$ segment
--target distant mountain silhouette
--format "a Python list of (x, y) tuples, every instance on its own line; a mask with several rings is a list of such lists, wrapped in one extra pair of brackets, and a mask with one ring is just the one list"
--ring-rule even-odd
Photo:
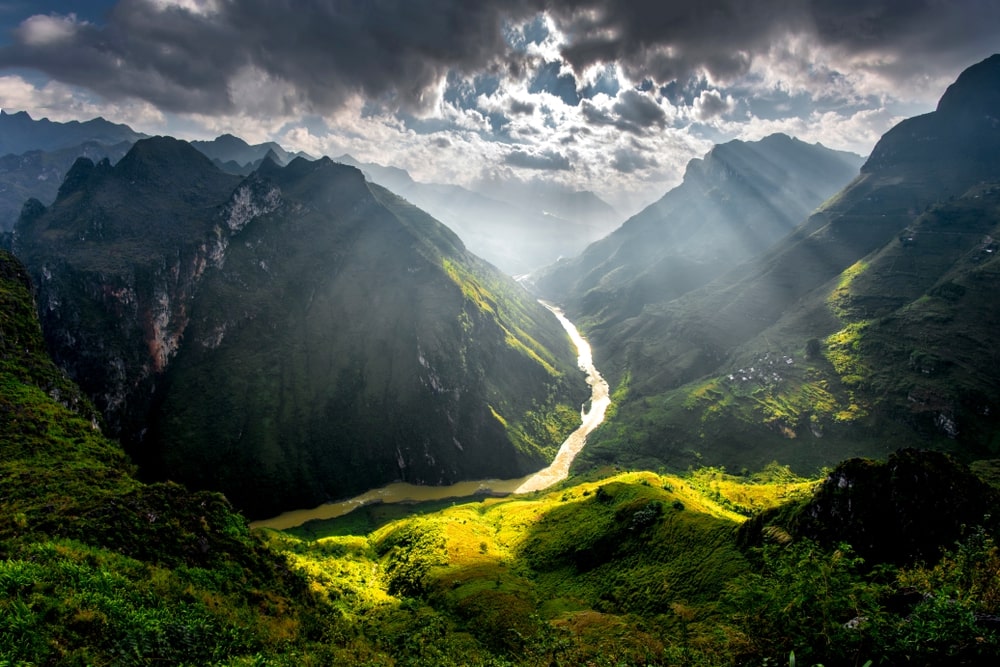
[(11, 154), (19, 154), (35, 150), (50, 152), (69, 148), (90, 142), (112, 145), (128, 142), (132, 143), (146, 136), (133, 130), (126, 125), (112, 123), (100, 117), (86, 121), (53, 122), (47, 119), (33, 120), (27, 112), (21, 111), (12, 114), (0, 109), (0, 156)]
[(246, 169), (246, 173), (252, 172), (268, 154), (272, 155), (274, 160), (277, 164), (284, 165), (296, 157), (309, 157), (302, 153), (292, 154), (275, 142), (269, 142), (253, 145), (248, 144), (245, 140), (230, 134), (224, 134), (211, 141), (191, 141), (191, 145), (212, 160), (218, 160), (219, 164), (234, 163), (236, 169)]
[(481, 193), (460, 186), (417, 182), (403, 169), (358, 161), (349, 155), (342, 155), (336, 161), (358, 167), (374, 182), (387, 188), (419, 206), (447, 225), (460, 236), (472, 251), (512, 275), (524, 274), (553, 262), (561, 256), (574, 254), (611, 229), (617, 222), (617, 215), (610, 206), (589, 192), (566, 192), (551, 190), (538, 190), (534, 195), (526, 191), (519, 200), (511, 191), (506, 192), (513, 200)]

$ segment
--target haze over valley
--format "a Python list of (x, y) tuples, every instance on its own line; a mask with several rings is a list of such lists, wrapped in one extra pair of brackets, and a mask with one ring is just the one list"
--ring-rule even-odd
[(99, 0), (0, 7), (0, 664), (423, 665), (992, 665), (1000, 651), (1000, 318), (995, 302), (1000, 274), (1000, 11), (993, 3), (614, 2), (274, 3), (230, 0)]

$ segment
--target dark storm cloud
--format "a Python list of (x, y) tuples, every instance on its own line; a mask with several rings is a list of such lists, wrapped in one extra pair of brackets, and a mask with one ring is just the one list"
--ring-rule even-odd
[[(31, 67), (63, 82), (85, 86), (111, 98), (140, 97), (168, 110), (220, 113), (234, 110), (229, 87), (235, 76), (249, 70), (289, 84), (279, 103), (327, 112), (356, 93), (384, 105), (415, 110), (427, 105), (448, 73), (524, 73), (524, 54), (508, 41), (510, 27), (533, 21), (521, 41), (535, 41), (547, 34), (536, 16), (545, 10), (569, 41), (561, 54), (579, 72), (593, 64), (618, 63), (633, 81), (649, 80), (660, 85), (700, 77), (705, 71), (720, 81), (746, 73), (753, 60), (794, 33), (847, 54), (865, 55), (885, 75), (902, 79), (935, 66), (948, 73), (996, 51), (1000, 19), (1000, 4), (994, 0), (688, 0), (422, 0), (217, 0), (216, 11), (202, 15), (178, 9), (159, 10), (150, 0), (121, 0), (100, 24), (79, 23), (59, 40), (30, 39), (31, 31), (23, 26), (0, 51), (0, 67)], [(555, 67), (539, 73), (535, 88), (552, 91), (577, 105), (582, 101)], [(643, 118), (629, 120), (625, 109), (614, 112), (635, 127), (643, 127)]]
[(652, 99), (648, 96), (635, 90), (626, 90), (612, 108), (617, 115), (621, 122), (630, 124), (640, 128), (644, 128), (652, 126), (662, 126), (666, 120), (666, 115), (662, 108)]
[(730, 110), (730, 103), (722, 97), (720, 92), (712, 90), (704, 90), (695, 102), (695, 111), (698, 118), (704, 120), (724, 114)]
[(542, 3), (537, 0), (494, 0), (484, 3), (469, 3), (462, 0), (380, 0), (369, 2), (350, 0), (302, 0), (279, 2), (272, 0), (219, 0), (217, 12), (201, 15), (174, 8), (160, 10), (149, 0), (120, 0), (103, 25), (78, 25), (74, 34), (66, 39), (43, 43), (29, 40), (27, 31), (15, 35), (15, 42), (0, 49), (0, 67), (31, 67), (64, 82), (85, 86), (109, 97), (137, 96), (173, 111), (229, 112), (232, 106), (227, 84), (247, 66), (292, 85), (299, 100), (318, 110), (334, 109), (354, 93), (406, 108), (419, 108), (427, 102), (427, 95), (450, 70), (479, 71), (495, 66), (508, 50), (503, 31), (504, 22), (533, 17)]
[(600, 108), (589, 100), (583, 100), (581, 107), (582, 114), (589, 123), (596, 125), (608, 125), (613, 126), (620, 130), (637, 134), (643, 134), (651, 128), (664, 126), (667, 120), (666, 113), (656, 102), (647, 95), (634, 90), (627, 90), (621, 94), (610, 110)]
[(615, 151), (611, 164), (614, 169), (622, 173), (632, 173), (641, 169), (658, 166), (657, 162), (654, 158), (648, 157), (641, 152), (630, 148), (620, 148)]
[(562, 171), (571, 169), (569, 159), (564, 155), (555, 151), (546, 151), (538, 153), (531, 153), (517, 149), (505, 155), (504, 162), (512, 166), (538, 170)]
[(992, 0), (797, 0), (701, 0), (697, 2), (652, 0), (608, 0), (600, 3), (583, 0), (553, 0), (552, 9), (572, 41), (562, 54), (579, 71), (596, 63), (619, 62), (634, 81), (649, 77), (660, 83), (686, 79), (703, 71), (722, 80), (746, 73), (755, 55), (765, 53), (789, 34), (807, 35), (820, 45), (836, 47), (847, 53), (890, 56), (883, 67), (890, 74), (907, 75), (907, 68), (939, 64), (946, 68), (966, 64), (997, 49), (997, 36), (1000, 29), (1000, 4)]
[(514, 99), (510, 103), (510, 113), (518, 115), (529, 115), (535, 112), (536, 105), (529, 101)]

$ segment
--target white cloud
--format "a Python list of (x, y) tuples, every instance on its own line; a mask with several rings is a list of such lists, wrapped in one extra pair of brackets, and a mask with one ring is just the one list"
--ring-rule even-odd
[(45, 46), (69, 40), (75, 35), (80, 26), (85, 24), (77, 21), (76, 15), (72, 13), (66, 16), (52, 15), (34, 15), (24, 20), (16, 30), (17, 36), (26, 44), (30, 46)]
[(207, 16), (218, 13), (219, 9), (219, 5), (218, 0), (147, 0), (159, 10), (164, 10), (174, 8), (179, 8), (200, 16)]
[(150, 133), (162, 133), (165, 120), (165, 115), (150, 103), (139, 101), (109, 103), (79, 88), (51, 81), (40, 86), (17, 75), (0, 76), (0, 97), (5, 108), (14, 111), (25, 110), (35, 119), (48, 118), (54, 121), (65, 122), (73, 120), (85, 120), (99, 116), (114, 122), (127, 124), (139, 131)]

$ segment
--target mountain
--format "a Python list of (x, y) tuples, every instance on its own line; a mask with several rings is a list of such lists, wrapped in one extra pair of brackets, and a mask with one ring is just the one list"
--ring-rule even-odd
[(88, 142), (94, 142), (106, 145), (113, 145), (125, 142), (132, 143), (146, 136), (133, 130), (125, 125), (112, 123), (100, 117), (83, 122), (73, 121), (64, 123), (51, 121), (46, 118), (34, 120), (24, 111), (11, 114), (0, 109), (0, 156), (8, 154), (19, 154), (35, 150), (50, 152), (70, 148)]
[(115, 162), (125, 155), (131, 146), (131, 141), (110, 145), (89, 141), (82, 144), (52, 151), (30, 150), (21, 154), (8, 154), (0, 158), (0, 232), (10, 231), (16, 222), (25, 202), (33, 198), (47, 204), (54, 200), (65, 175), (78, 157), (85, 157), (95, 162), (105, 158)]
[(599, 349), (608, 355), (602, 369), (619, 382), (618, 393), (627, 394), (614, 425), (601, 430), (588, 448), (592, 463), (621, 455), (651, 465), (658, 461), (686, 465), (697, 460), (754, 468), (775, 458), (808, 469), (854, 455), (879, 454), (910, 443), (951, 450), (967, 458), (995, 453), (1000, 390), (994, 341), (1000, 333), (1000, 321), (992, 304), (998, 272), (995, 240), (1000, 232), (1000, 134), (995, 102), (1000, 88), (1000, 54), (971, 67), (945, 92), (936, 111), (901, 122), (882, 137), (856, 179), (772, 248), (707, 285), (670, 302), (651, 304), (603, 335)]
[(731, 267), (764, 251), (799, 224), (803, 218), (855, 176), (863, 158), (776, 134), (756, 142), (733, 141), (714, 147), (708, 154), (689, 163), (682, 183), (604, 238), (589, 245), (580, 256), (564, 260), (532, 276), (534, 287), (548, 298), (564, 303), (568, 310), (585, 323), (598, 346), (607, 329), (639, 313), (646, 304), (669, 301), (716, 278)]
[(224, 492), (239, 507), (254, 517), (317, 503), (397, 480), (436, 484), (480, 477), (516, 477), (543, 466), (578, 419), (578, 406), (586, 394), (568, 338), (556, 319), (510, 279), (466, 251), (457, 237), (434, 219), (382, 188), (366, 182), (360, 171), (325, 159), (313, 162), (298, 157), (283, 168), (268, 160), (245, 180), (222, 172), (188, 143), (160, 137), (139, 142), (118, 164), (77, 160), (51, 207), (29, 202), (16, 230), (15, 249), (37, 281), (40, 319), (55, 358), (86, 391), (145, 472)]
[(287, 152), (281, 146), (274, 142), (269, 142), (253, 145), (248, 144), (245, 140), (230, 134), (224, 134), (211, 141), (198, 140), (190, 142), (191, 145), (212, 160), (217, 160), (222, 164), (232, 162), (241, 167), (261, 162), (270, 155), (272, 160), (281, 165), (286, 164), (296, 157), (308, 157), (301, 153), (294, 155)]
[(546, 199), (552, 206), (547, 209), (535, 198), (530, 197), (514, 203), (482, 194), (459, 186), (417, 182), (403, 169), (358, 161), (348, 155), (342, 155), (336, 161), (358, 167), (374, 182), (384, 186), (432, 214), (458, 234), (471, 251), (512, 275), (524, 274), (551, 263), (562, 256), (575, 254), (608, 231), (617, 220), (612, 208), (591, 193), (563, 193)]
[(121, 158), (135, 141), (145, 136), (124, 125), (110, 123), (102, 118), (82, 122), (74, 121), (63, 123), (50, 121), (46, 119), (34, 120), (24, 111), (11, 114), (0, 109), (0, 232), (7, 232), (12, 229), (26, 200), (33, 198), (47, 204), (53, 201), (65, 175), (78, 157), (86, 157), (94, 161), (107, 157), (114, 162)]

